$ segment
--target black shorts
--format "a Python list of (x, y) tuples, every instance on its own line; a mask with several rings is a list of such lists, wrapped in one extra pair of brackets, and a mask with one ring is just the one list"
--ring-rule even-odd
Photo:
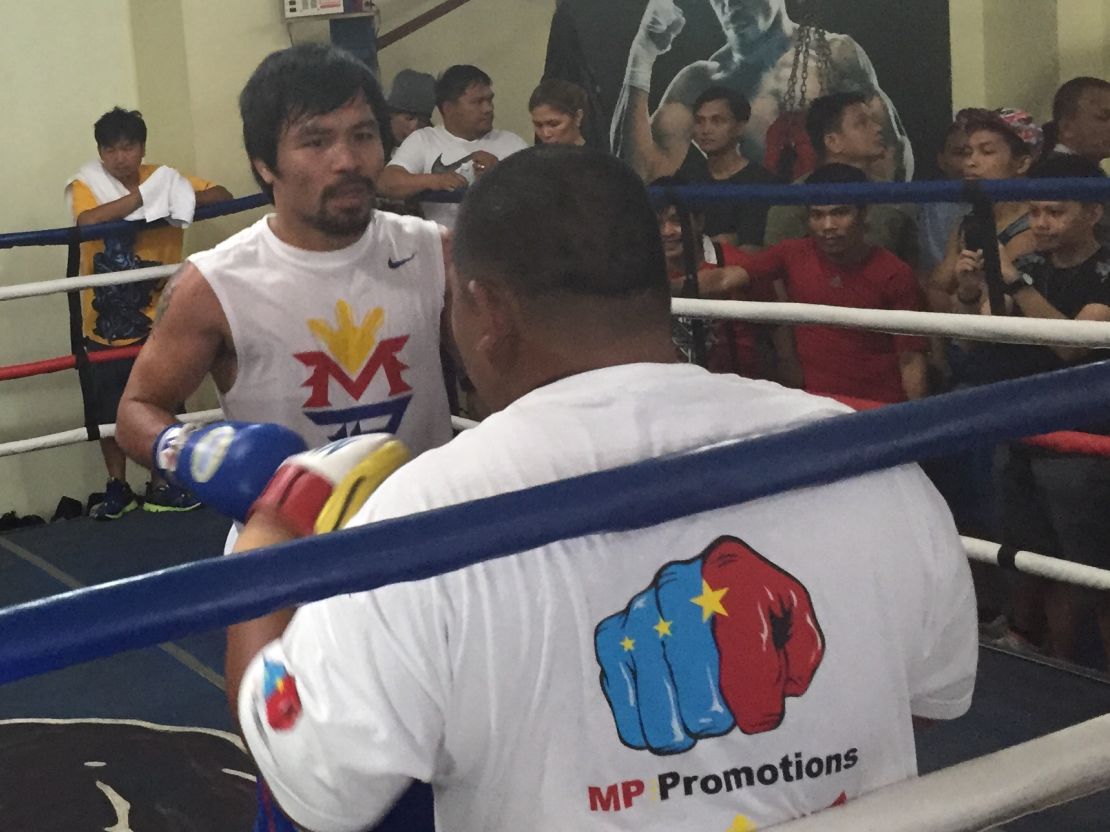
[[(118, 406), (135, 361), (133, 358), (103, 362), (90, 362), (90, 378), (92, 383), (89, 393), (90, 415), (98, 425), (112, 424), (116, 422)], [(90, 353), (117, 348), (86, 340), (86, 349)]]
[(1102, 568), (1110, 568), (1110, 458), (1060, 454), (1020, 445), (1011, 445), (1002, 467), (1000, 480), (1003, 515), (1002, 542), (1020, 549)]

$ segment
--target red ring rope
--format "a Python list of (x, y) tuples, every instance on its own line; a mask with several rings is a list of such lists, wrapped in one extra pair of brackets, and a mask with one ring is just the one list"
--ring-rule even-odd
[[(1058, 453), (1105, 457), (1110, 457), (1110, 436), (1073, 431), (1061, 431), (1022, 439), (1022, 444), (1043, 448)], [(883, 403), (841, 395), (822, 394), (857, 410), (869, 410), (884, 406)]]
[[(29, 377), (72, 369), (76, 366), (76, 358), (73, 354), (54, 358), (21, 364), (17, 364), (0, 367), (0, 381)], [(132, 358), (139, 354), (142, 345), (138, 345), (108, 350), (102, 350), (90, 353), (88, 357), (90, 362), (95, 363), (107, 362)]]

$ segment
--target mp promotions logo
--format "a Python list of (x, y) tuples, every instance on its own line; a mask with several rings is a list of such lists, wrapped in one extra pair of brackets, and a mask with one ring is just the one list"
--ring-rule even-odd
[[(307, 321), (310, 330), (327, 350), (294, 354), (294, 358), (312, 371), (304, 385), (312, 392), (303, 406), (306, 416), (317, 425), (337, 428), (329, 439), (336, 440), (372, 432), (396, 433), (412, 398), (412, 387), (404, 380), (404, 371), (409, 369), (400, 356), (410, 336), (406, 335), (378, 340), (378, 333), (386, 321), (384, 309), (373, 308), (356, 323), (353, 311), (345, 300), (336, 303), (336, 326), (321, 318)], [(345, 407), (333, 407), (331, 385), (333, 381), (356, 403)], [(385, 379), (376, 384), (369, 397), (375, 400), (363, 403), (362, 399), (377, 379)]]
[(784, 718), (787, 698), (805, 694), (824, 656), (825, 642), (808, 590), (795, 578), (734, 537), (720, 537), (695, 559), (665, 565), (648, 588), (634, 597), (626, 609), (603, 620), (595, 629), (595, 650), (601, 669), (600, 683), (611, 709), (622, 744), (661, 755), (681, 753), (693, 747), (699, 739), (722, 736), (738, 726), (746, 735), (775, 730)]

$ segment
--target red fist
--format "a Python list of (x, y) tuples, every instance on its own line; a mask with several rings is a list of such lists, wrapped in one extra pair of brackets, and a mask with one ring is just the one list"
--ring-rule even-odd
[(705, 556), (703, 575), (711, 587), (729, 587), (724, 603), (728, 614), (713, 616), (714, 639), (720, 654), (720, 688), (739, 728), (747, 735), (772, 730), (781, 723), (785, 710), (785, 698), (801, 696), (807, 690), (824, 655), (825, 641), (807, 589), (793, 576), (762, 557), (740, 540), (722, 537)]

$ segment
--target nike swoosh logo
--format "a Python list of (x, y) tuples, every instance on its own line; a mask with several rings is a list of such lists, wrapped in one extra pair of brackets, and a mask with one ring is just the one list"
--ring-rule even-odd
[(441, 154), (433, 162), (431, 168), (431, 172), (437, 174), (457, 171), (460, 167), (472, 158), (473, 154), (469, 154), (450, 164), (445, 164)]
[(404, 259), (396, 260), (389, 258), (387, 262), (389, 269), (395, 269), (399, 268), (415, 258), (415, 252)]

